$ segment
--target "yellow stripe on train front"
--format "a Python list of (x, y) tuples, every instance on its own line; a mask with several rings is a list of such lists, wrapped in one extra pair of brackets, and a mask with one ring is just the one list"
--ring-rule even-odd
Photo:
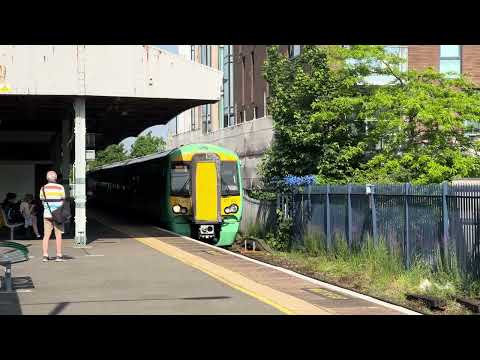
[(195, 213), (195, 219), (198, 221), (209, 221), (216, 222), (218, 214), (218, 204), (217, 173), (216, 164), (212, 162), (200, 162), (196, 164), (195, 178), (196, 186)]
[[(192, 161), (193, 154), (194, 155), (199, 153), (182, 153), (182, 154), (172, 159), (172, 161)], [(238, 161), (238, 157), (234, 155), (227, 153), (216, 153), (219, 157), (221, 161)]]

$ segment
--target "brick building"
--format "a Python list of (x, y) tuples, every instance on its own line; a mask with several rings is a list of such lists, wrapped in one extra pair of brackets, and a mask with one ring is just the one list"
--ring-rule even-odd
[(431, 67), (442, 72), (450, 71), (463, 74), (473, 80), (476, 84), (480, 85), (480, 45), (408, 45), (408, 65), (409, 69), (415, 69), (419, 70), (424, 68)]
[[(192, 60), (223, 71), (224, 75), (222, 97), (218, 104), (202, 106), (185, 113), (183, 120), (177, 120), (177, 134), (169, 138), (168, 145), (173, 147), (194, 142), (216, 143), (228, 147), (237, 152), (244, 161), (243, 174), (245, 185), (252, 184), (257, 177), (256, 168), (265, 150), (270, 145), (273, 134), (272, 121), (266, 105), (269, 92), (268, 85), (263, 76), (263, 67), (267, 54), (267, 45), (186, 45), (179, 51)], [(422, 69), (431, 67), (445, 73), (464, 73), (480, 86), (480, 45), (389, 45), (386, 49), (406, 59), (406, 63), (402, 65), (402, 69)], [(293, 58), (301, 53), (302, 45), (280, 45), (280, 51)], [(372, 76), (368, 81), (380, 85), (391, 79), (380, 76)]]

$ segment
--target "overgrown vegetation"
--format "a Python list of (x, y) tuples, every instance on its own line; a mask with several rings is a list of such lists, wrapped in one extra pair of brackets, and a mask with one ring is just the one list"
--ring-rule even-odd
[(326, 280), (391, 301), (406, 304), (405, 294), (409, 293), (430, 295), (447, 300), (448, 308), (446, 313), (467, 313), (454, 300), (455, 296), (480, 297), (480, 283), (466, 279), (457, 272), (443, 269), (439, 267), (435, 272), (432, 266), (419, 258), (415, 259), (410, 269), (406, 269), (401, 252), (390, 249), (385, 242), (380, 238), (378, 244), (374, 244), (371, 238), (366, 239), (363, 244), (356, 249), (350, 250), (346, 240), (336, 235), (332, 240), (332, 247), (328, 250), (325, 237), (316, 233), (306, 233), (304, 237), (303, 247), (288, 252), (278, 251), (273, 257), (280, 261), (287, 261), (290, 265), (309, 273), (314, 273)]
[(250, 223), (247, 227), (246, 234), (244, 235), (264, 239), (269, 246), (278, 251), (288, 251), (291, 247), (291, 243), (293, 226), (292, 219), (286, 218), (282, 211), (278, 210), (276, 211), (277, 219), (276, 226), (272, 229), (268, 229), (261, 222)]
[[(276, 136), (260, 167), (260, 171), (265, 179), (283, 178), (287, 175), (305, 176), (316, 172), (320, 183), (374, 182), (381, 183), (436, 183), (461, 177), (471, 177), (480, 176), (480, 161), (477, 152), (480, 148), (470, 137), (464, 136), (472, 124), (478, 124), (480, 117), (480, 97), (472, 82), (463, 76), (453, 78), (432, 69), (421, 71), (400, 71), (399, 66), (403, 60), (381, 46), (352, 45), (348, 48), (337, 46), (306, 46), (299, 57), (292, 60), (281, 54), (276, 46), (270, 46), (264, 72), (270, 89), (269, 111), (273, 117)], [(365, 81), (373, 76), (390, 76), (388, 85), (379, 86)]]
[(254, 199), (262, 201), (275, 201), (277, 198), (277, 193), (273, 190), (264, 189), (257, 187), (251, 189), (250, 190), (246, 189), (244, 190), (246, 191), (248, 196)]

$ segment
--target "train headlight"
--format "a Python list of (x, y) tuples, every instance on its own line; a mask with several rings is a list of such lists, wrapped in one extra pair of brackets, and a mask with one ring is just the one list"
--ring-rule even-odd
[(172, 207), (172, 211), (176, 214), (180, 214), (180, 213), (184, 215), (188, 213), (188, 209), (187, 208), (180, 205), (175, 205)]
[(230, 214), (238, 212), (239, 208), (238, 205), (234, 204), (230, 205), (230, 206), (225, 208), (224, 210), (226, 214)]

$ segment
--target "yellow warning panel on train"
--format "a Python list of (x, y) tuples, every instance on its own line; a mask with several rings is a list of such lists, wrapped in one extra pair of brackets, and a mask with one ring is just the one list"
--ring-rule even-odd
[(195, 203), (195, 221), (209, 221), (216, 222), (218, 218), (218, 194), (217, 173), (216, 164), (213, 162), (200, 162), (196, 164), (196, 181), (197, 187)]

